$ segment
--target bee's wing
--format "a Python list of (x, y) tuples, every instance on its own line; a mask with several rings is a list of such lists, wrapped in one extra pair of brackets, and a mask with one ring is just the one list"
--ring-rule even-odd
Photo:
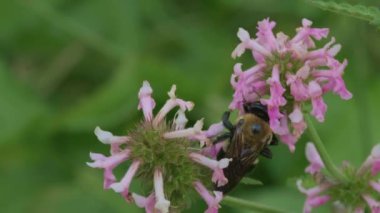
[(229, 145), (228, 154), (227, 152), (228, 157), (236, 158), (240, 158), (242, 150), (243, 149), (245, 145), (244, 144), (245, 137), (243, 136), (245, 135), (240, 132), (235, 132), (235, 134), (233, 136)]
[(245, 134), (240, 133), (236, 133), (238, 134), (235, 134), (231, 141), (230, 148), (228, 155), (233, 158), (239, 160), (242, 165), (251, 166), (256, 160), (259, 156), (262, 149), (263, 148), (261, 144), (256, 142), (248, 141), (246, 140), (251, 140), (254, 138), (247, 137), (243, 135)]

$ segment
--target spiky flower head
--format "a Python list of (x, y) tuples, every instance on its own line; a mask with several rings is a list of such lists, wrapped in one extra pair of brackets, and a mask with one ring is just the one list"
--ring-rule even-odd
[(344, 162), (340, 169), (343, 174), (347, 177), (348, 182), (341, 182), (329, 174), (324, 169), (324, 165), (322, 162), (318, 152), (312, 143), (308, 143), (306, 147), (306, 156), (310, 164), (305, 170), (310, 176), (302, 180), (300, 178), (297, 182), (298, 189), (307, 196), (304, 206), (303, 213), (310, 213), (312, 209), (322, 205), (328, 202), (332, 203), (337, 212), (349, 212), (364, 213), (366, 207), (371, 210), (372, 213), (380, 213), (380, 183), (377, 179), (377, 175), (380, 171), (380, 144), (374, 146), (370, 155), (358, 170), (347, 162)]
[[(258, 22), (256, 38), (252, 38), (246, 30), (240, 28), (237, 34), (241, 42), (232, 53), (233, 58), (240, 57), (246, 50), (250, 50), (255, 63), (253, 67), (243, 70), (241, 62), (234, 65), (234, 71), (231, 77), (231, 83), (234, 90), (233, 100), (230, 105), (230, 109), (244, 112), (243, 106), (244, 102), (254, 102), (258, 101), (267, 106), (271, 128), (289, 148), (293, 152), (295, 148), (295, 144), (306, 128), (303, 112), (310, 112), (318, 121), (323, 122), (327, 107), (323, 99), (323, 95), (329, 92), (337, 94), (346, 101), (352, 97), (351, 93), (347, 90), (342, 77), (344, 69), (347, 65), (347, 59), (340, 63), (335, 57), (342, 45), (336, 44), (334, 37), (323, 48), (316, 48), (314, 41), (328, 37), (329, 29), (325, 28), (311, 28), (312, 22), (306, 19), (302, 19), (302, 26), (297, 29), (296, 35), (292, 38), (282, 32), (275, 35), (272, 31), (276, 23), (268, 19)], [(310, 111), (307, 105), (312, 106)]]
[[(204, 199), (208, 206), (207, 212), (217, 212), (223, 193), (214, 191), (212, 195), (206, 187), (213, 189), (213, 185), (222, 186), (228, 182), (223, 172), (223, 168), (227, 167), (231, 159), (224, 159), (216, 160), (210, 147), (201, 149), (205, 143), (209, 143), (208, 139), (219, 133), (223, 127), (220, 123), (211, 126), (209, 130), (203, 131), (203, 119), (197, 121), (193, 127), (185, 128), (187, 121), (185, 112), (193, 109), (194, 103), (177, 98), (175, 94), (176, 88), (174, 84), (168, 94), (169, 99), (154, 117), (153, 110), (156, 104), (152, 96), (153, 90), (148, 82), (144, 81), (138, 94), (139, 100), (138, 109), (142, 110), (144, 119), (128, 132), (128, 136), (116, 136), (97, 127), (95, 131), (96, 136), (103, 143), (111, 146), (111, 156), (95, 153), (90, 153), (90, 158), (94, 161), (87, 164), (91, 167), (104, 169), (104, 188), (113, 190), (123, 196), (127, 202), (135, 202), (137, 206), (144, 208), (146, 212), (158, 212), (163, 213), (179, 211), (187, 207), (191, 198), (191, 194), (197, 192)], [(113, 171), (118, 165), (127, 163), (129, 161), (130, 165), (124, 176), (117, 178)], [(130, 187), (134, 178), (139, 178), (142, 184), (138, 193), (132, 193)], [(167, 114), (176, 107), (179, 108), (172, 121), (167, 118)], [(143, 192), (145, 196), (140, 195)]]

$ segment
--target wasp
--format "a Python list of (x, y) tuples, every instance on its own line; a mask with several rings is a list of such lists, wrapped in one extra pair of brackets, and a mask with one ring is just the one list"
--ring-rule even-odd
[(214, 143), (228, 140), (226, 146), (218, 153), (217, 158), (219, 160), (223, 158), (231, 158), (232, 160), (229, 165), (223, 171), (229, 182), (225, 185), (219, 187), (215, 185), (215, 189), (224, 193), (231, 191), (247, 173), (254, 169), (258, 162), (258, 158), (260, 155), (270, 159), (272, 158), (272, 153), (269, 146), (278, 144), (278, 141), (269, 126), (269, 117), (267, 111), (267, 107), (258, 102), (251, 103), (246, 103), (243, 105), (244, 111), (243, 115), (239, 117), (235, 125), (229, 121), (230, 111), (225, 112), (222, 117), (223, 126), (229, 131), (217, 137)]

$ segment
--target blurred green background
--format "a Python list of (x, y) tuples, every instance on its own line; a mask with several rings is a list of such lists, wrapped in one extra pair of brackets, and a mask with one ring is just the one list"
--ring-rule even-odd
[[(238, 27), (243, 27), (254, 34), (257, 21), (269, 17), (277, 22), (276, 30), (292, 35), (304, 17), (314, 21), (314, 26), (331, 28), (331, 33), (343, 47), (338, 56), (341, 60), (348, 57), (349, 63), (345, 76), (346, 84), (355, 96), (351, 101), (346, 102), (333, 95), (327, 95), (326, 100), (329, 107), (325, 123), (317, 126), (333, 159), (338, 163), (347, 159), (357, 166), (363, 161), (373, 145), (380, 142), (380, 32), (365, 22), (323, 11), (303, 1), (257, 0), (186, 1), (180, 0), (146, 1), (130, 0), (48, 0), (43, 1), (21, 0), (10, 1), (2, 0), (0, 7), (0, 212), (59, 213), (94, 212), (143, 212), (136, 207), (128, 204), (115, 192), (102, 190), (102, 171), (89, 168), (85, 165), (90, 151), (108, 153), (108, 148), (96, 140), (92, 130), (98, 125), (115, 133), (122, 134), (142, 117), (137, 108), (137, 92), (143, 80), (149, 80), (154, 90), (154, 97), (159, 107), (166, 101), (168, 91), (173, 83), (177, 84), (179, 97), (196, 102), (195, 110), (188, 114), (191, 122), (205, 116), (206, 125), (219, 121), (221, 114), (227, 109), (232, 93), (229, 80), (234, 62), (229, 55), (238, 43), (236, 35)], [(304, 156), (304, 144), (309, 140), (307, 134), (300, 140), (295, 154), (290, 154), (285, 146), (274, 147), (274, 160), (263, 160), (252, 176), (264, 182), (264, 187), (239, 186), (232, 195), (293, 212), (300, 212), (305, 198), (295, 188), (294, 179), (302, 175), (307, 163)], [(205, 206), (201, 200), (195, 200), (192, 208), (186, 212), (202, 212)], [(379, 1), (353, 1), (349, 3), (360, 3), (380, 7)], [(220, 212), (244, 212), (239, 209), (223, 206)], [(314, 212), (330, 212), (327, 207)], [(134, 182), (134, 188), (141, 183)]]

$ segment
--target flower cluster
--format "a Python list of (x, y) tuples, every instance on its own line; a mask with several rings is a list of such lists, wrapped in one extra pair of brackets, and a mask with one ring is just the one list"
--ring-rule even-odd
[[(233, 58), (240, 57), (246, 50), (250, 50), (256, 65), (244, 71), (241, 63), (236, 63), (231, 79), (231, 83), (234, 90), (233, 100), (229, 107), (243, 112), (243, 103), (259, 101), (267, 106), (270, 119), (270, 125), (272, 129), (289, 148), (293, 152), (295, 148), (295, 144), (306, 127), (302, 111), (309, 111), (318, 121), (323, 122), (327, 107), (322, 96), (328, 92), (332, 92), (339, 95), (342, 99), (347, 100), (352, 97), (351, 93), (347, 90), (342, 77), (344, 69), (347, 65), (347, 59), (340, 63), (335, 57), (341, 47), (333, 38), (322, 48), (317, 49), (314, 40), (320, 40), (327, 37), (329, 32), (328, 28), (311, 28), (312, 22), (306, 19), (302, 20), (302, 27), (298, 28), (295, 36), (291, 38), (280, 31), (275, 36), (272, 30), (276, 23), (268, 19), (258, 22), (256, 38), (251, 38), (247, 31), (240, 28), (237, 34), (241, 42), (232, 53)], [(311, 103), (311, 110), (304, 106)]]
[[(312, 175), (312, 180), (298, 180), (297, 183), (298, 189), (307, 196), (303, 211), (305, 213), (310, 213), (313, 208), (320, 206), (328, 202), (333, 202), (334, 208), (336, 208), (337, 212), (349, 212), (364, 213), (366, 205), (370, 208), (372, 213), (380, 213), (380, 202), (376, 200), (380, 198), (380, 182), (376, 181), (376, 176), (380, 171), (380, 144), (374, 146), (370, 155), (358, 170), (345, 161), (341, 168), (342, 173), (347, 177), (347, 182), (342, 182), (333, 178), (325, 172), (323, 171), (324, 165), (316, 149), (312, 143), (308, 143), (306, 147), (306, 156), (310, 164), (304, 171)], [(305, 188), (304, 183), (305, 181), (306, 185), (310, 185), (310, 188)]]
[[(223, 172), (223, 168), (227, 167), (231, 159), (215, 160), (215, 150), (208, 148), (200, 149), (200, 144), (207, 142), (208, 138), (214, 136), (224, 127), (220, 124), (215, 124), (205, 131), (202, 130), (203, 120), (197, 121), (193, 127), (185, 128), (187, 120), (184, 112), (193, 109), (193, 103), (177, 98), (175, 94), (176, 86), (172, 87), (169, 93), (169, 99), (154, 117), (153, 112), (155, 102), (151, 95), (153, 91), (149, 84), (146, 80), (138, 93), (139, 101), (138, 109), (141, 109), (144, 115), (144, 120), (137, 124), (135, 129), (131, 130), (127, 136), (116, 136), (97, 127), (95, 131), (96, 136), (103, 143), (111, 146), (111, 156), (104, 156), (103, 154), (91, 153), (90, 156), (93, 162), (87, 164), (91, 167), (104, 169), (104, 189), (111, 189), (120, 194), (129, 202), (135, 202), (139, 207), (143, 208), (148, 212), (156, 212), (165, 213), (175, 211), (175, 208), (184, 209), (192, 192), (198, 192), (208, 205), (207, 213), (217, 213), (222, 196), (221, 192), (214, 191), (212, 195), (206, 187), (214, 185), (221, 186), (228, 182)], [(143, 182), (142, 187), (147, 196), (143, 196), (136, 193), (131, 193), (130, 188), (133, 177), (137, 177)], [(131, 161), (129, 168), (123, 177), (118, 181), (115, 175), (113, 169), (129, 160)], [(173, 121), (167, 121), (166, 116), (174, 107), (179, 107)]]

